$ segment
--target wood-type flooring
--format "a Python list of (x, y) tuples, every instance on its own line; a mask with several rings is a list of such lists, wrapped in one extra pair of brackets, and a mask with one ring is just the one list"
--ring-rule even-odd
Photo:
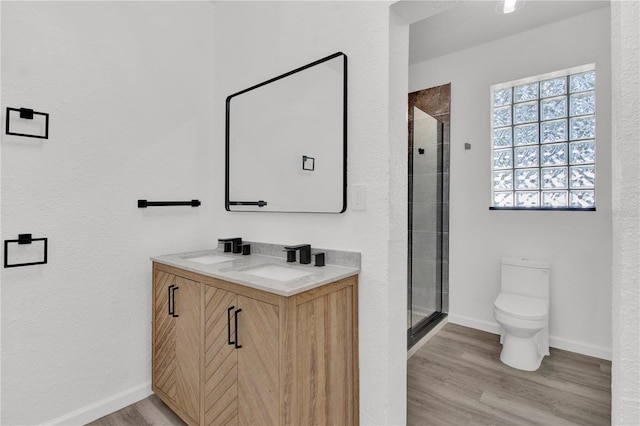
[(88, 424), (87, 426), (184, 426), (187, 425), (154, 394), (147, 398)]
[[(552, 348), (551, 355), (545, 358), (540, 369), (535, 372), (525, 372), (503, 365), (499, 359), (501, 347), (498, 336), (488, 333), (452, 324), (448, 324), (408, 360), (408, 404), (407, 425), (425, 426), (448, 425), (456, 426), (475, 425), (543, 425), (547, 426), (572, 425), (610, 425), (611, 384), (611, 362)], [(153, 394), (144, 400), (90, 423), (91, 426), (184, 426), (183, 422)]]
[(611, 391), (611, 363), (604, 360), (552, 348), (549, 356), (545, 357), (540, 368), (534, 372), (527, 372), (511, 368), (499, 361), (501, 346), (497, 335), (448, 323), (420, 349), (408, 362), (408, 403), (407, 424), (412, 425), (550, 425), (610, 425)]

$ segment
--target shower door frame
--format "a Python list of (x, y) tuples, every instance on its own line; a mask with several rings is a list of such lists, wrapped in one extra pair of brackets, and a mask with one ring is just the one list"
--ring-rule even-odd
[[(407, 332), (407, 344), (409, 349), (445, 318), (448, 311), (448, 248), (449, 222), (449, 174), (450, 152), (449, 138), (450, 126), (450, 83), (442, 86), (435, 87), (410, 93), (408, 105), (408, 240), (408, 309), (411, 315)], [(413, 324), (413, 260), (413, 169), (413, 127), (414, 123), (413, 110), (414, 106), (436, 119), (438, 124), (437, 197), (436, 284), (436, 305), (437, 311)]]

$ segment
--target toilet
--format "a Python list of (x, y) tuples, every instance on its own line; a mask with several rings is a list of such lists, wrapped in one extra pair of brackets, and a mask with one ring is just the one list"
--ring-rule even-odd
[(549, 355), (549, 341), (548, 337), (549, 323), (549, 278), (550, 266), (548, 262), (523, 259), (510, 259), (504, 258), (502, 262), (501, 271), (501, 292), (497, 297), (494, 304), (494, 317), (502, 329), (500, 341), (503, 346), (500, 357), (502, 362), (514, 368), (527, 371), (534, 371), (538, 369), (544, 356)]

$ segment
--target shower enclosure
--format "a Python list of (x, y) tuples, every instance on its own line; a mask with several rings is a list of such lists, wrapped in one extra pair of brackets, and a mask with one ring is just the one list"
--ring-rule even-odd
[(448, 280), (449, 152), (449, 126), (450, 84), (409, 93), (408, 181), (408, 328), (408, 347), (412, 346), (447, 315), (448, 309)]

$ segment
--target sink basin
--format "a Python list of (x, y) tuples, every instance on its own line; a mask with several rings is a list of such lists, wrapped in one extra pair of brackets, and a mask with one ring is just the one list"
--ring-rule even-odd
[(274, 265), (266, 265), (243, 271), (243, 273), (279, 281), (287, 281), (314, 274), (310, 272), (282, 266)]
[(212, 254), (203, 255), (183, 258), (183, 259), (203, 264), (215, 264), (230, 261), (235, 259), (229, 257)]

